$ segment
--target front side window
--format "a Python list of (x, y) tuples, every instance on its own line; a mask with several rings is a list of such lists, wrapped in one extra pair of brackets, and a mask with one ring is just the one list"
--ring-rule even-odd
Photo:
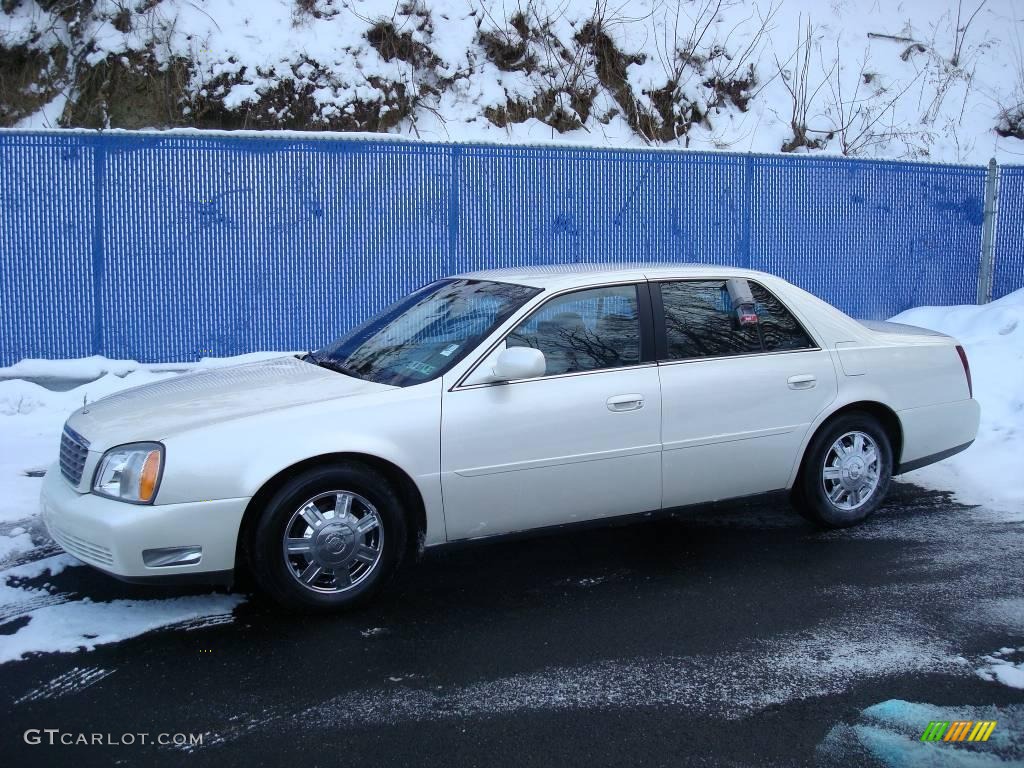
[(634, 365), (640, 361), (640, 326), (636, 286), (628, 285), (582, 290), (560, 296), (546, 303), (515, 329), (506, 339), (507, 346), (529, 346), (543, 351), (546, 361), (546, 376)]
[(473, 349), (526, 302), (539, 293), (540, 289), (515, 284), (465, 279), (447, 279), (429, 285), (400, 300), (321, 350), (307, 356), (307, 361), (359, 378), (396, 386), (406, 386), (431, 380), (443, 374)]
[(748, 283), (755, 302), (756, 323), (741, 323), (729, 294), (724, 279), (659, 283), (664, 310), (668, 360), (677, 360), (813, 348), (814, 344), (795, 318), (771, 293), (756, 283)]

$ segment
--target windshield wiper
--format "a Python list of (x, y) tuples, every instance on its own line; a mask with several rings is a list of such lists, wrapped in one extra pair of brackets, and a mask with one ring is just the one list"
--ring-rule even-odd
[(302, 359), (305, 361), (338, 373), (362, 380), (363, 376), (354, 369), (334, 360), (327, 358), (321, 358), (310, 352)]

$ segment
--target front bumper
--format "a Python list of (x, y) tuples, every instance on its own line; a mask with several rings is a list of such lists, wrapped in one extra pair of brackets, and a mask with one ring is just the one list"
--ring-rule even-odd
[[(203, 581), (203, 575), (209, 575), (211, 582), (223, 581), (224, 574), (233, 570), (239, 529), (249, 498), (237, 498), (151, 506), (130, 504), (88, 493), (80, 494), (66, 482), (56, 464), (49, 468), (44, 479), (41, 497), (42, 518), (52, 538), (66, 551), (84, 562), (110, 574), (129, 581)], [(144, 550), (161, 550), (180, 547), (201, 548), (199, 560), (188, 564), (149, 567), (143, 560)]]

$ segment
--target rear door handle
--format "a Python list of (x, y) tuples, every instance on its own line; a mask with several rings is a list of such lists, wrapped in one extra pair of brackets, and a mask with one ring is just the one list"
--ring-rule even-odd
[(816, 387), (816, 377), (812, 374), (801, 374), (789, 377), (787, 381), (789, 388), (794, 389), (808, 389)]
[(644, 397), (640, 394), (625, 394), (609, 397), (606, 402), (609, 411), (618, 412), (636, 410), (642, 408), (644, 404)]

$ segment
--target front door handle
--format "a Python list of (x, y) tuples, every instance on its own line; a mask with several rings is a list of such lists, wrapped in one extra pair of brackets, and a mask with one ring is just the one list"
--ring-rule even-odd
[(636, 410), (642, 408), (644, 404), (644, 397), (640, 394), (623, 394), (608, 398), (606, 402), (609, 411), (618, 412)]
[(812, 374), (802, 374), (789, 377), (787, 381), (789, 388), (794, 389), (810, 389), (816, 387), (816, 377)]

